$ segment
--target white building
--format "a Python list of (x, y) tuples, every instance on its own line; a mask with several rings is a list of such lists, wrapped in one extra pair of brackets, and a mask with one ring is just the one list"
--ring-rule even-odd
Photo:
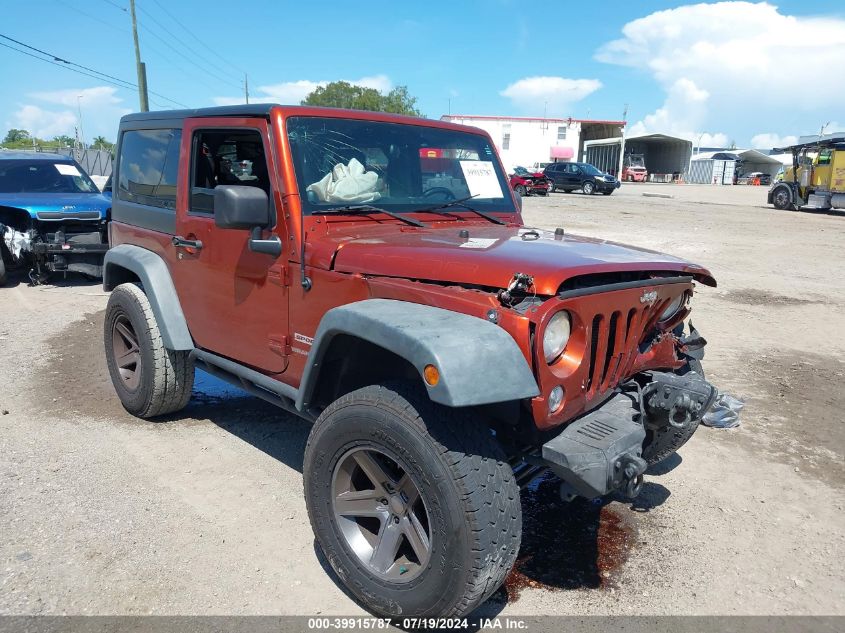
[(582, 156), (584, 142), (593, 139), (621, 136), (625, 121), (601, 121), (567, 118), (568, 119), (495, 116), (461, 115), (442, 115), (441, 120), (480, 128), (488, 132), (494, 140), (506, 168), (510, 170), (517, 166), (533, 167), (538, 164), (559, 161), (577, 161)]

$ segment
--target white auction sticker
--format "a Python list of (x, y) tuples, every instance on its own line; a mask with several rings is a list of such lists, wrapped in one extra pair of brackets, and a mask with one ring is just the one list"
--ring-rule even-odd
[(469, 238), (458, 246), (462, 248), (479, 249), (485, 249), (490, 247), (498, 241), (497, 239), (485, 238)]
[(504, 198), (502, 190), (492, 161), (486, 161), (464, 160), (459, 162), (463, 171), (467, 186), (472, 196), (479, 198)]
[(62, 175), (73, 176), (81, 176), (80, 172), (74, 165), (70, 164), (62, 164), (54, 164), (54, 166), (58, 172)]

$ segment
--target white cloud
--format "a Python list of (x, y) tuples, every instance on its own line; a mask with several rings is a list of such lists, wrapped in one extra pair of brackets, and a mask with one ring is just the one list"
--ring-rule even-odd
[(55, 136), (67, 134), (74, 137), (74, 129), (78, 116), (71, 111), (49, 111), (35, 105), (28, 104), (23, 106), (13, 114), (14, 127), (27, 130), (36, 137), (49, 140)]
[[(20, 104), (19, 109), (14, 112), (8, 126), (26, 129), (36, 136), (47, 140), (59, 135), (74, 136), (79, 117), (79, 110), (82, 110), (82, 127), (87, 143), (96, 136), (102, 135), (111, 140), (115, 140), (120, 116), (132, 111), (122, 106), (124, 100), (118, 96), (116, 88), (108, 86), (89, 88), (74, 88), (56, 91), (28, 93), (26, 97), (36, 102)], [(57, 108), (47, 106), (65, 106)]]
[(500, 94), (511, 100), (514, 105), (523, 110), (538, 115), (544, 107), (548, 111), (562, 115), (566, 109), (574, 103), (583, 99), (602, 87), (601, 82), (595, 79), (572, 79), (555, 76), (535, 76), (521, 79), (507, 86)]
[[(837, 17), (801, 17), (782, 14), (776, 6), (763, 2), (720, 2), (689, 5), (656, 12), (628, 23), (622, 29), (623, 37), (605, 44), (596, 54), (598, 61), (640, 69), (650, 73), (666, 93), (666, 101), (660, 109), (634, 124), (653, 131), (726, 129), (751, 131), (762, 123), (770, 130), (799, 120), (802, 130), (782, 129), (781, 134), (801, 132), (819, 125), (836, 112), (845, 96), (845, 83), (833, 80), (832, 69), (845, 67), (845, 20)], [(651, 127), (658, 124), (675, 125), (668, 130)], [(800, 86), (794, 82), (800, 76)]]
[(784, 147), (798, 143), (798, 136), (793, 135), (781, 136), (775, 133), (761, 133), (751, 137), (751, 147), (755, 149), (770, 149), (780, 147)]
[[(317, 88), (329, 84), (328, 80), (319, 81), (303, 80), (260, 86), (255, 93), (250, 95), (253, 102), (275, 102), (285, 104), (298, 104)], [(349, 83), (367, 88), (372, 88), (382, 93), (389, 92), (393, 86), (388, 76), (381, 74), (372, 76), (366, 76), (356, 80), (343, 80)], [(226, 105), (243, 104), (244, 98), (240, 96), (233, 97), (224, 96), (212, 98), (215, 105)]]

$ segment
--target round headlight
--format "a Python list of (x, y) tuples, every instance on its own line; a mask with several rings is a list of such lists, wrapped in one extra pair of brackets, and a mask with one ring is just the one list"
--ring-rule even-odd
[(569, 314), (565, 311), (561, 311), (554, 315), (549, 322), (545, 330), (543, 337), (543, 349), (546, 362), (550, 363), (557, 359), (563, 351), (569, 339), (571, 332), (571, 322)]
[(671, 302), (661, 314), (658, 321), (665, 321), (675, 315), (684, 305), (686, 298), (686, 294), (685, 292)]

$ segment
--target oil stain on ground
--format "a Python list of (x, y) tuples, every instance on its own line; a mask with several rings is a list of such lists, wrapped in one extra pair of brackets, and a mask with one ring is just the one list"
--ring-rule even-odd
[(614, 586), (617, 571), (624, 565), (637, 539), (636, 525), (619, 504), (613, 504), (605, 500), (587, 500), (579, 498), (569, 503), (563, 501), (558, 493), (560, 482), (553, 474), (546, 474), (522, 491), (523, 528), (522, 545), (516, 564), (493, 599), (500, 602), (514, 602), (525, 588), (553, 590), (568, 590), (584, 588), (601, 589)]
[(841, 487), (845, 481), (845, 427), (842, 423), (842, 412), (845, 408), (845, 391), (841, 387), (845, 377), (845, 361), (835, 356), (825, 356), (806, 352), (798, 354), (777, 350), (751, 357), (747, 364), (748, 372), (744, 379), (752, 392), (754, 418), (748, 417), (751, 433), (737, 434), (737, 441), (754, 450), (765, 446), (775, 459), (791, 465), (837, 487)]
[[(83, 321), (70, 324), (64, 331), (47, 340), (51, 354), (45, 369), (35, 374), (37, 392), (40, 397), (34, 399), (41, 413), (65, 417), (70, 414), (80, 414), (96, 418), (125, 422), (138, 421), (123, 409), (113, 387), (106, 363), (103, 339), (104, 311), (83, 316)], [(204, 372), (197, 370), (191, 400), (185, 411), (175, 414), (180, 418), (204, 419), (219, 405), (235, 405), (239, 408), (246, 407), (264, 413), (276, 412), (274, 407)]]
[(754, 306), (791, 306), (821, 303), (823, 302), (817, 299), (804, 298), (773, 293), (763, 290), (750, 288), (752, 289), (737, 289), (716, 296), (719, 298), (733, 303)]

